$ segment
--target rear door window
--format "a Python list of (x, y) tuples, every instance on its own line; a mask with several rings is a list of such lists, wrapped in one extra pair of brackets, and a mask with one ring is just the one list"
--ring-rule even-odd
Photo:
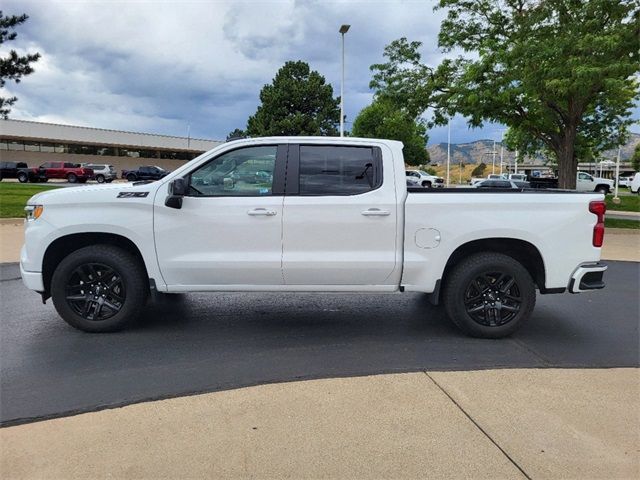
[(299, 150), (299, 195), (305, 195), (316, 196), (320, 195), (331, 196), (358, 195), (377, 189), (382, 184), (382, 168), (380, 150), (374, 147), (328, 146), (300, 145)]

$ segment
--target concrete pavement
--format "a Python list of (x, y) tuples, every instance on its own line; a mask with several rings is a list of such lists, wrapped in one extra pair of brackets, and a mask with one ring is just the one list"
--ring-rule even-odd
[(310, 381), (269, 385), (147, 403), (2, 429), (0, 463), (4, 479), (60, 478), (69, 479), (129, 478), (572, 478), (578, 479), (633, 478), (640, 477), (640, 377), (638, 369), (586, 370), (550, 369), (542, 370), (502, 370), (467, 372), (426, 372)]

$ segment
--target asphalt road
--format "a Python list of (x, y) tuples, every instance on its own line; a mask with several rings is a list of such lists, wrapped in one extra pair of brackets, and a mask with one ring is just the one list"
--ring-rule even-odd
[(372, 295), (332, 294), (190, 294), (173, 301), (152, 305), (143, 319), (127, 331), (111, 334), (86, 334), (68, 327), (57, 315), (51, 303), (42, 306), (39, 296), (27, 290), (17, 278), (17, 266), (0, 266), (0, 422), (8, 425), (167, 397), (268, 383), (303, 379), (428, 370), (460, 370), (533, 367), (639, 367), (639, 298), (640, 263), (609, 262), (610, 268), (606, 276), (607, 289), (589, 294), (540, 296), (532, 320), (512, 338), (501, 340), (471, 339), (460, 334), (445, 318), (441, 309), (431, 306), (423, 294)]

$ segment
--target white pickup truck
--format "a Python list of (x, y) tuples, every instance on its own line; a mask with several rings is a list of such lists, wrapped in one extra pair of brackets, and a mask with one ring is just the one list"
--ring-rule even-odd
[(60, 316), (73, 327), (92, 332), (113, 331), (136, 319), (150, 296), (183, 292), (224, 291), (425, 292), (434, 304), (443, 304), (450, 319), (469, 335), (496, 338), (511, 334), (530, 316), (536, 300), (536, 289), (543, 293), (579, 292), (602, 288), (605, 266), (599, 262), (604, 232), (605, 204), (601, 193), (513, 192), (507, 190), (407, 188), (401, 142), (354, 138), (278, 137), (240, 140), (223, 144), (189, 162), (159, 181), (65, 188), (34, 195), (26, 207), (25, 244), (21, 252), (21, 273), (25, 286), (52, 300)]

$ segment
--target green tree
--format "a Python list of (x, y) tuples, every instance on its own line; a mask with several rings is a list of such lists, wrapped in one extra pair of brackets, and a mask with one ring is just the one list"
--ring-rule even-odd
[(636, 172), (640, 172), (640, 143), (637, 143), (635, 147), (634, 152), (631, 158), (631, 163), (632, 167)]
[(240, 139), (247, 138), (247, 135), (245, 131), (238, 128), (236, 128), (228, 134), (226, 138), (226, 141), (228, 141)]
[(263, 87), (260, 93), (261, 104), (254, 115), (249, 117), (246, 132), (250, 137), (276, 135), (313, 135), (334, 136), (338, 134), (336, 127), (340, 119), (339, 99), (333, 98), (333, 89), (331, 85), (326, 83), (325, 78), (316, 71), (311, 71), (307, 63), (300, 61), (288, 61), (277, 73), (272, 83)]
[(366, 107), (359, 113), (354, 122), (351, 134), (358, 137), (390, 139), (402, 141), (404, 145), (403, 153), (405, 162), (410, 165), (420, 165), (429, 163), (429, 155), (426, 149), (427, 138), (425, 125), (419, 121), (417, 121), (410, 115), (387, 100), (375, 100), (372, 104)]
[(436, 107), (435, 122), (440, 123), (455, 111), (465, 115), (472, 127), (480, 127), (485, 120), (509, 125), (521, 151), (528, 153), (547, 149), (558, 161), (560, 187), (575, 188), (578, 156), (594, 154), (621, 142), (630, 122), (631, 108), (638, 95), (637, 73), (639, 62), (640, 9), (638, 0), (440, 0), (439, 7), (449, 9), (439, 34), (439, 44), (445, 51), (462, 50), (468, 55), (444, 60), (435, 71), (421, 64), (418, 52), (419, 43), (400, 39), (388, 46), (388, 63), (372, 67), (377, 72), (374, 78), (386, 95), (395, 100), (409, 100), (412, 108), (425, 110), (430, 107)]
[(471, 173), (472, 177), (482, 177), (487, 167), (487, 165), (483, 162), (482, 162), (476, 166)]
[[(6, 81), (11, 80), (16, 83), (20, 82), (22, 77), (31, 74), (34, 70), (31, 64), (36, 62), (40, 57), (40, 53), (30, 54), (19, 56), (15, 50), (10, 50), (7, 56), (0, 58), (0, 88), (4, 88)], [(25, 22), (28, 18), (26, 14), (15, 16), (5, 16), (0, 9), (0, 45), (13, 40), (17, 37), (17, 33), (13, 30), (18, 26)], [(7, 119), (11, 110), (11, 106), (17, 101), (17, 97), (8, 97), (0, 96), (0, 117)]]

